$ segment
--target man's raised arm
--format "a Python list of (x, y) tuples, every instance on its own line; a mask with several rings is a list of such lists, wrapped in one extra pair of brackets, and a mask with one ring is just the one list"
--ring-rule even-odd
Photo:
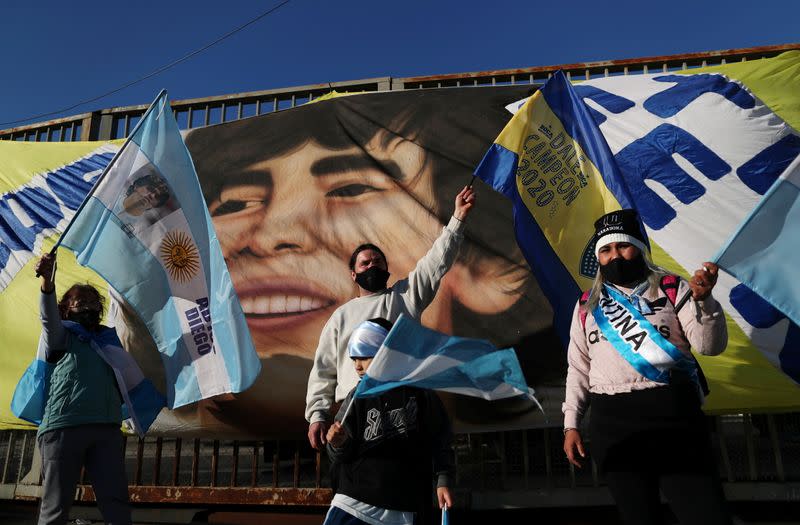
[(475, 204), (476, 195), (472, 187), (465, 187), (456, 195), (454, 212), (451, 219), (431, 248), (418, 262), (414, 270), (408, 276), (408, 299), (411, 312), (417, 318), (434, 298), (441, 280), (454, 263), (463, 239), (464, 222)]

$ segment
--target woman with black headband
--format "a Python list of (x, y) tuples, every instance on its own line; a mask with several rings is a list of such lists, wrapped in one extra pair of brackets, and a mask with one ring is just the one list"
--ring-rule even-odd
[[(564, 416), (564, 450), (571, 464), (581, 468), (585, 450), (579, 426), (589, 404), (592, 408), (589, 426), (592, 456), (603, 473), (625, 523), (663, 524), (659, 492), (663, 493), (681, 523), (731, 524), (712, 451), (710, 438), (701, 407), (704, 393), (699, 369), (690, 349), (704, 355), (719, 355), (728, 344), (724, 312), (711, 293), (717, 279), (718, 266), (707, 262), (687, 282), (654, 265), (635, 210), (619, 210), (605, 215), (595, 222), (595, 251), (599, 265), (593, 288), (577, 303), (571, 325)], [(674, 300), (690, 292), (692, 300), (681, 309)]]

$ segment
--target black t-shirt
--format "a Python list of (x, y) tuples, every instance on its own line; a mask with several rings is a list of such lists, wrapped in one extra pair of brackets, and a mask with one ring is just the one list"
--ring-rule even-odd
[[(450, 471), (453, 465), (452, 434), (446, 412), (437, 396), (432, 391), (400, 386), (379, 396), (355, 399), (355, 403), (343, 425), (351, 436), (341, 449), (328, 448), (333, 463), (332, 470), (334, 492), (344, 494), (365, 503), (386, 509), (419, 512), (430, 505), (434, 475)], [(341, 417), (352, 399), (352, 391), (342, 406), (337, 418)]]

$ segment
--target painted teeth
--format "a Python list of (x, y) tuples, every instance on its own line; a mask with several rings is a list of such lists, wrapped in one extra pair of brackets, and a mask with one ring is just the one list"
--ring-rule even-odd
[(242, 308), (245, 314), (257, 314), (261, 315), (274, 314), (301, 313), (321, 308), (324, 304), (322, 300), (305, 296), (285, 295), (276, 295), (272, 296), (247, 297), (240, 300)]

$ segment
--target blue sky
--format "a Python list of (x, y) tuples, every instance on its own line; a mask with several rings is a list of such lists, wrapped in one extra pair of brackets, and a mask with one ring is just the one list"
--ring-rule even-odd
[[(800, 42), (800, 2), (763, 0), (759, 2), (699, 0), (585, 2), (412, 0), (394, 2), (359, 0), (322, 1), (291, 0), (286, 6), (207, 51), (159, 75), (109, 97), (64, 113), (70, 115), (102, 108), (150, 102), (161, 88), (168, 89), (173, 100), (316, 83), (383, 76), (404, 76), (453, 73), (690, 52)], [(111, 90), (140, 77), (204, 45), (279, 3), (232, 0), (225, 2), (172, 0), (128, 2), (71, 1), (40, 1), (18, 6), (0, 5), (0, 32), (5, 46), (0, 56), (0, 124), (55, 110)]]

